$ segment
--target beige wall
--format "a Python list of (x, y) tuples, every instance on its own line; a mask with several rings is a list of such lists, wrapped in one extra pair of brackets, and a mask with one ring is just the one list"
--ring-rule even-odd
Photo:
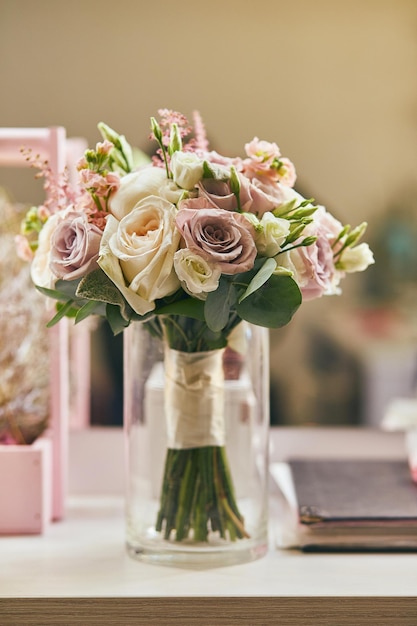
[(417, 78), (417, 2), (413, 0), (265, 0), (256, 4), (235, 0), (117, 1), (75, 0), (0, 0), (0, 126), (65, 125), (69, 134), (86, 136), (90, 143), (97, 141), (96, 121), (103, 120), (127, 135), (130, 141), (146, 148), (149, 120), (159, 107), (177, 108), (188, 115), (197, 107), (207, 123), (213, 147), (228, 153), (242, 154), (244, 143), (255, 135), (278, 142), (283, 153), (295, 161), (301, 187), (347, 221), (370, 220), (405, 185), (417, 183)]

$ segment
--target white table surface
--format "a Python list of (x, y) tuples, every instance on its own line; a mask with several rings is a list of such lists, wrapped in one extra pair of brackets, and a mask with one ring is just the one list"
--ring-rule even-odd
[[(259, 560), (248, 564), (198, 571), (142, 563), (129, 558), (124, 547), (123, 497), (119, 494), (111, 495), (73, 494), (69, 496), (66, 519), (50, 525), (44, 536), (0, 537), (0, 624), (89, 624), (86, 616), (92, 614), (96, 620), (109, 598), (113, 601), (100, 619), (101, 624), (213, 624), (275, 624), (280, 615), (280, 624), (307, 624), (312, 616), (322, 620), (317, 623), (338, 626), (350, 623), (401, 626), (417, 626), (417, 554), (407, 553), (350, 554), (304, 553), (294, 550), (277, 550), (274, 544), (279, 502), (276, 495), (271, 494), (271, 543), (269, 553)], [(154, 619), (145, 618), (146, 610), (143, 604), (140, 613), (145, 621), (125, 621), (125, 614), (135, 601), (144, 601)], [(403, 454), (399, 439), (394, 437), (387, 449), (389, 457)], [(39, 617), (39, 611), (56, 621), (24, 621), (23, 616)], [(233, 621), (230, 611), (245, 607), (245, 611), (238, 621)], [(62, 623), (56, 616), (67, 606), (73, 607)], [(196, 620), (195, 613), (205, 600), (209, 603)], [(16, 621), (16, 606), (23, 612), (20, 621)], [(365, 440), (374, 441), (372, 433), (365, 433)], [(83, 601), (95, 600), (96, 605), (83, 605)], [(169, 609), (170, 619), (164, 618), (165, 613), (157, 613)], [(222, 607), (222, 621), (215, 611)], [(274, 454), (280, 461), (279, 444)], [(78, 615), (76, 607), (84, 607), (84, 612)], [(383, 621), (391, 615), (395, 621)], [(117, 610), (117, 619), (111, 612)], [(388, 441), (383, 433), (383, 442)]]

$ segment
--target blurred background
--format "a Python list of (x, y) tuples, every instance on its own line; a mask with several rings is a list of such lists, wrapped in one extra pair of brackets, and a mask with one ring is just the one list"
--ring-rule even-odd
[[(265, 0), (259, 4), (230, 0), (197, 1), (99, 0), (0, 0), (0, 127), (65, 126), (68, 136), (83, 136), (92, 146), (100, 139), (96, 124), (102, 120), (123, 134), (135, 146), (148, 151), (149, 119), (161, 107), (179, 110), (190, 117), (195, 108), (203, 115), (212, 148), (227, 155), (244, 155), (244, 144), (255, 136), (278, 143), (282, 153), (296, 163), (298, 191), (324, 205), (343, 222), (355, 225), (365, 220), (370, 224), (365, 238), (375, 252), (376, 264), (363, 275), (348, 276), (343, 285), (343, 295), (304, 304), (289, 327), (271, 333), (271, 419), (274, 424), (379, 424), (390, 397), (415, 395), (417, 366), (417, 8), (416, 0), (291, 0)], [(93, 398), (92, 422), (120, 424), (120, 389), (109, 384), (114, 378), (111, 367), (120, 372), (120, 340), (112, 341), (101, 327), (93, 337), (93, 380), (98, 390)], [(0, 169), (0, 184), (16, 202), (34, 204), (43, 200), (42, 184), (33, 178), (33, 170)], [(99, 366), (110, 353), (108, 370)]]

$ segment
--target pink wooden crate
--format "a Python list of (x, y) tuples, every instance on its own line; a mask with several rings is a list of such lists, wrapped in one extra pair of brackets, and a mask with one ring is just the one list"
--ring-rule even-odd
[(40, 534), (44, 532), (51, 520), (52, 514), (51, 498), (52, 494), (52, 443), (50, 439), (40, 438), (31, 445), (0, 445), (0, 474), (2, 478), (0, 482), (0, 534), (4, 535), (27, 534)]

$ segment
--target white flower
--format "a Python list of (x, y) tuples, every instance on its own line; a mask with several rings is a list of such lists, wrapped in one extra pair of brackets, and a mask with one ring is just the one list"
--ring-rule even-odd
[(361, 271), (364, 271), (367, 267), (375, 262), (372, 251), (370, 250), (369, 245), (365, 243), (362, 243), (354, 247), (346, 249), (342, 254), (338, 264), (339, 269), (349, 273)]
[(53, 288), (57, 279), (51, 270), (50, 266), (52, 238), (58, 223), (61, 218), (63, 212), (59, 212), (49, 217), (43, 227), (39, 234), (38, 243), (38, 247), (35, 253), (31, 266), (31, 277), (34, 284), (46, 288)]
[(178, 248), (180, 235), (175, 226), (176, 207), (171, 203), (154, 195), (140, 201), (119, 223), (113, 216), (109, 216), (102, 240), (98, 264), (121, 292), (136, 313), (143, 315), (155, 308), (155, 300), (174, 293), (180, 286), (173, 264), (173, 257)]
[(290, 229), (290, 222), (283, 218), (277, 218), (270, 212), (265, 212), (260, 221), (260, 230), (256, 229), (255, 244), (260, 255), (268, 257), (274, 257), (280, 252), (281, 246), (289, 233)]
[(119, 220), (126, 216), (140, 201), (149, 196), (158, 196), (174, 204), (178, 202), (184, 191), (178, 188), (174, 182), (166, 177), (166, 173), (163, 168), (148, 166), (122, 177), (119, 189), (111, 196), (109, 204), (111, 213)]
[(174, 267), (180, 281), (185, 284), (186, 291), (190, 294), (198, 297), (202, 294), (217, 290), (219, 280), (221, 273), (220, 269), (210, 263), (194, 252), (188, 249), (179, 249), (174, 256)]
[(192, 190), (202, 178), (203, 174), (203, 162), (195, 153), (187, 152), (177, 151), (172, 154), (170, 165), (170, 169), (172, 173), (174, 182), (183, 189)]

